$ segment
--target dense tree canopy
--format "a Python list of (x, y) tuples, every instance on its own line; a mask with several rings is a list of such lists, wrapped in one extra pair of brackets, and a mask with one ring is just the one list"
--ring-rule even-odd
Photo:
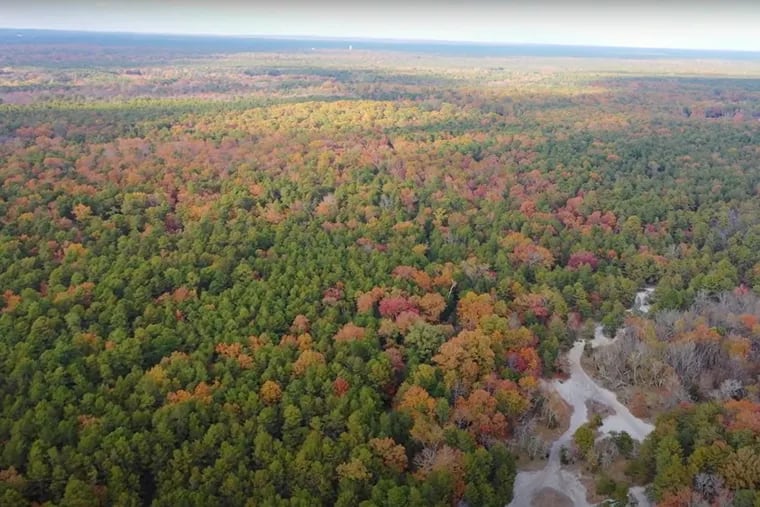
[[(760, 88), (756, 79), (732, 79), (731, 74), (759, 72), (754, 63), (713, 64), (726, 78), (692, 78), (697, 62), (537, 61), (477, 59), (378, 53), (166, 55), (166, 62), (146, 52), (131, 70), (98, 51), (48, 65), (51, 48), (30, 48), (26, 63), (11, 55), (0, 79), (0, 503), (66, 505), (328, 505), (355, 506), (505, 505), (510, 500), (520, 447), (512, 437), (541, 407), (540, 378), (557, 372), (559, 354), (596, 319), (612, 330), (622, 325), (637, 287), (655, 284), (655, 310), (679, 311), (739, 287), (738, 298), (760, 293)], [(631, 339), (643, 340), (676, 387), (693, 396), (660, 422), (654, 437), (641, 448), (638, 480), (653, 481), (657, 498), (676, 498), (694, 484), (706, 499), (727, 488), (750, 505), (760, 484), (756, 371), (749, 368), (760, 352), (760, 313), (747, 309), (729, 321), (692, 322), (677, 327), (667, 350), (638, 326)], [(742, 364), (740, 383), (728, 398), (710, 401), (691, 376), (686, 348), (711, 348), (712, 391), (732, 378), (722, 369)], [(603, 375), (632, 375), (634, 384), (658, 381), (627, 370)], [(657, 77), (659, 70), (673, 67), (685, 77)], [(619, 72), (632, 64), (641, 75)]]

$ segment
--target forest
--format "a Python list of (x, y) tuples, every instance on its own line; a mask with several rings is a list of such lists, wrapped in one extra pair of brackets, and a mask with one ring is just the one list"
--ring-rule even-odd
[[(517, 472), (543, 466), (550, 444), (569, 423), (569, 407), (549, 387), (570, 375), (565, 355), (577, 340), (592, 339), (597, 322), (615, 343), (585, 351), (582, 362), (587, 373), (655, 429), (640, 443), (624, 433), (597, 439), (605, 410), (579, 429), (562, 460), (584, 478), (590, 501), (627, 506), (629, 486), (641, 486), (657, 506), (760, 506), (760, 60), (483, 55), (348, 48), (230, 50), (142, 45), (0, 41), (0, 505), (43, 506), (504, 506), (511, 502)], [(630, 312), (637, 290), (653, 287), (650, 313)]]

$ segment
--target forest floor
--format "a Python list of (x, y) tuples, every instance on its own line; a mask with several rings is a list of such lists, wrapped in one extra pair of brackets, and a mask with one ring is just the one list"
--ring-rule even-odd
[[(544, 442), (550, 444), (556, 441), (568, 430), (573, 409), (565, 400), (561, 398), (554, 388), (549, 383), (545, 383), (546, 389), (545, 394), (553, 408), (554, 415), (558, 421), (554, 427), (550, 427), (543, 423), (536, 424), (534, 431), (534, 435)], [(524, 471), (537, 471), (543, 469), (547, 463), (546, 457), (531, 459), (527, 457), (524, 453), (519, 453), (518, 468)]]

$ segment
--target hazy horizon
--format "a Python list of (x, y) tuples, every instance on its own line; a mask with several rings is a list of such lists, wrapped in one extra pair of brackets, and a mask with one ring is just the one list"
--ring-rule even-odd
[(11, 4), (0, 7), (0, 27), (15, 29), (39, 29), (166, 34), (387, 39), (508, 44), (548, 44), (714, 50), (760, 51), (760, 38), (755, 34), (760, 22), (760, 7), (751, 2), (733, 1), (715, 5), (705, 2), (670, 2), (666, 3), (617, 2), (595, 5), (589, 1), (571, 4), (547, 1), (531, 2), (500, 2), (477, 0), (467, 5), (414, 0), (409, 2), (333, 3), (320, 5), (284, 0), (273, 6), (233, 0), (211, 2), (196, 0), (167, 0), (158, 5), (147, 1), (103, 0), (74, 0), (63, 5), (49, 0), (10, 0)]

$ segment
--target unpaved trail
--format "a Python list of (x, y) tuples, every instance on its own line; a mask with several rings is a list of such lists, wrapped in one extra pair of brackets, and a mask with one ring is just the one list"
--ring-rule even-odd
[[(517, 473), (514, 485), (514, 498), (508, 507), (531, 507), (531, 502), (538, 492), (547, 488), (554, 489), (569, 497), (575, 507), (590, 507), (586, 497), (586, 489), (577, 473), (563, 468), (560, 461), (561, 448), (570, 446), (573, 435), (580, 426), (588, 421), (586, 402), (590, 400), (607, 405), (614, 413), (606, 417), (598, 431), (605, 435), (613, 431), (626, 431), (633, 438), (641, 442), (655, 427), (632, 415), (628, 409), (618, 401), (614, 393), (596, 384), (582, 368), (581, 363), (585, 342), (579, 339), (567, 354), (570, 371), (570, 377), (563, 382), (555, 380), (550, 384), (573, 409), (569, 428), (551, 446), (548, 462), (542, 470)], [(650, 309), (648, 300), (654, 289), (648, 288), (637, 293), (633, 309), (646, 314)], [(604, 335), (602, 326), (597, 326), (594, 338), (591, 342), (592, 347), (607, 346), (615, 340)], [(642, 488), (631, 488), (631, 494), (639, 503), (639, 507), (646, 507), (650, 505), (645, 496)]]

